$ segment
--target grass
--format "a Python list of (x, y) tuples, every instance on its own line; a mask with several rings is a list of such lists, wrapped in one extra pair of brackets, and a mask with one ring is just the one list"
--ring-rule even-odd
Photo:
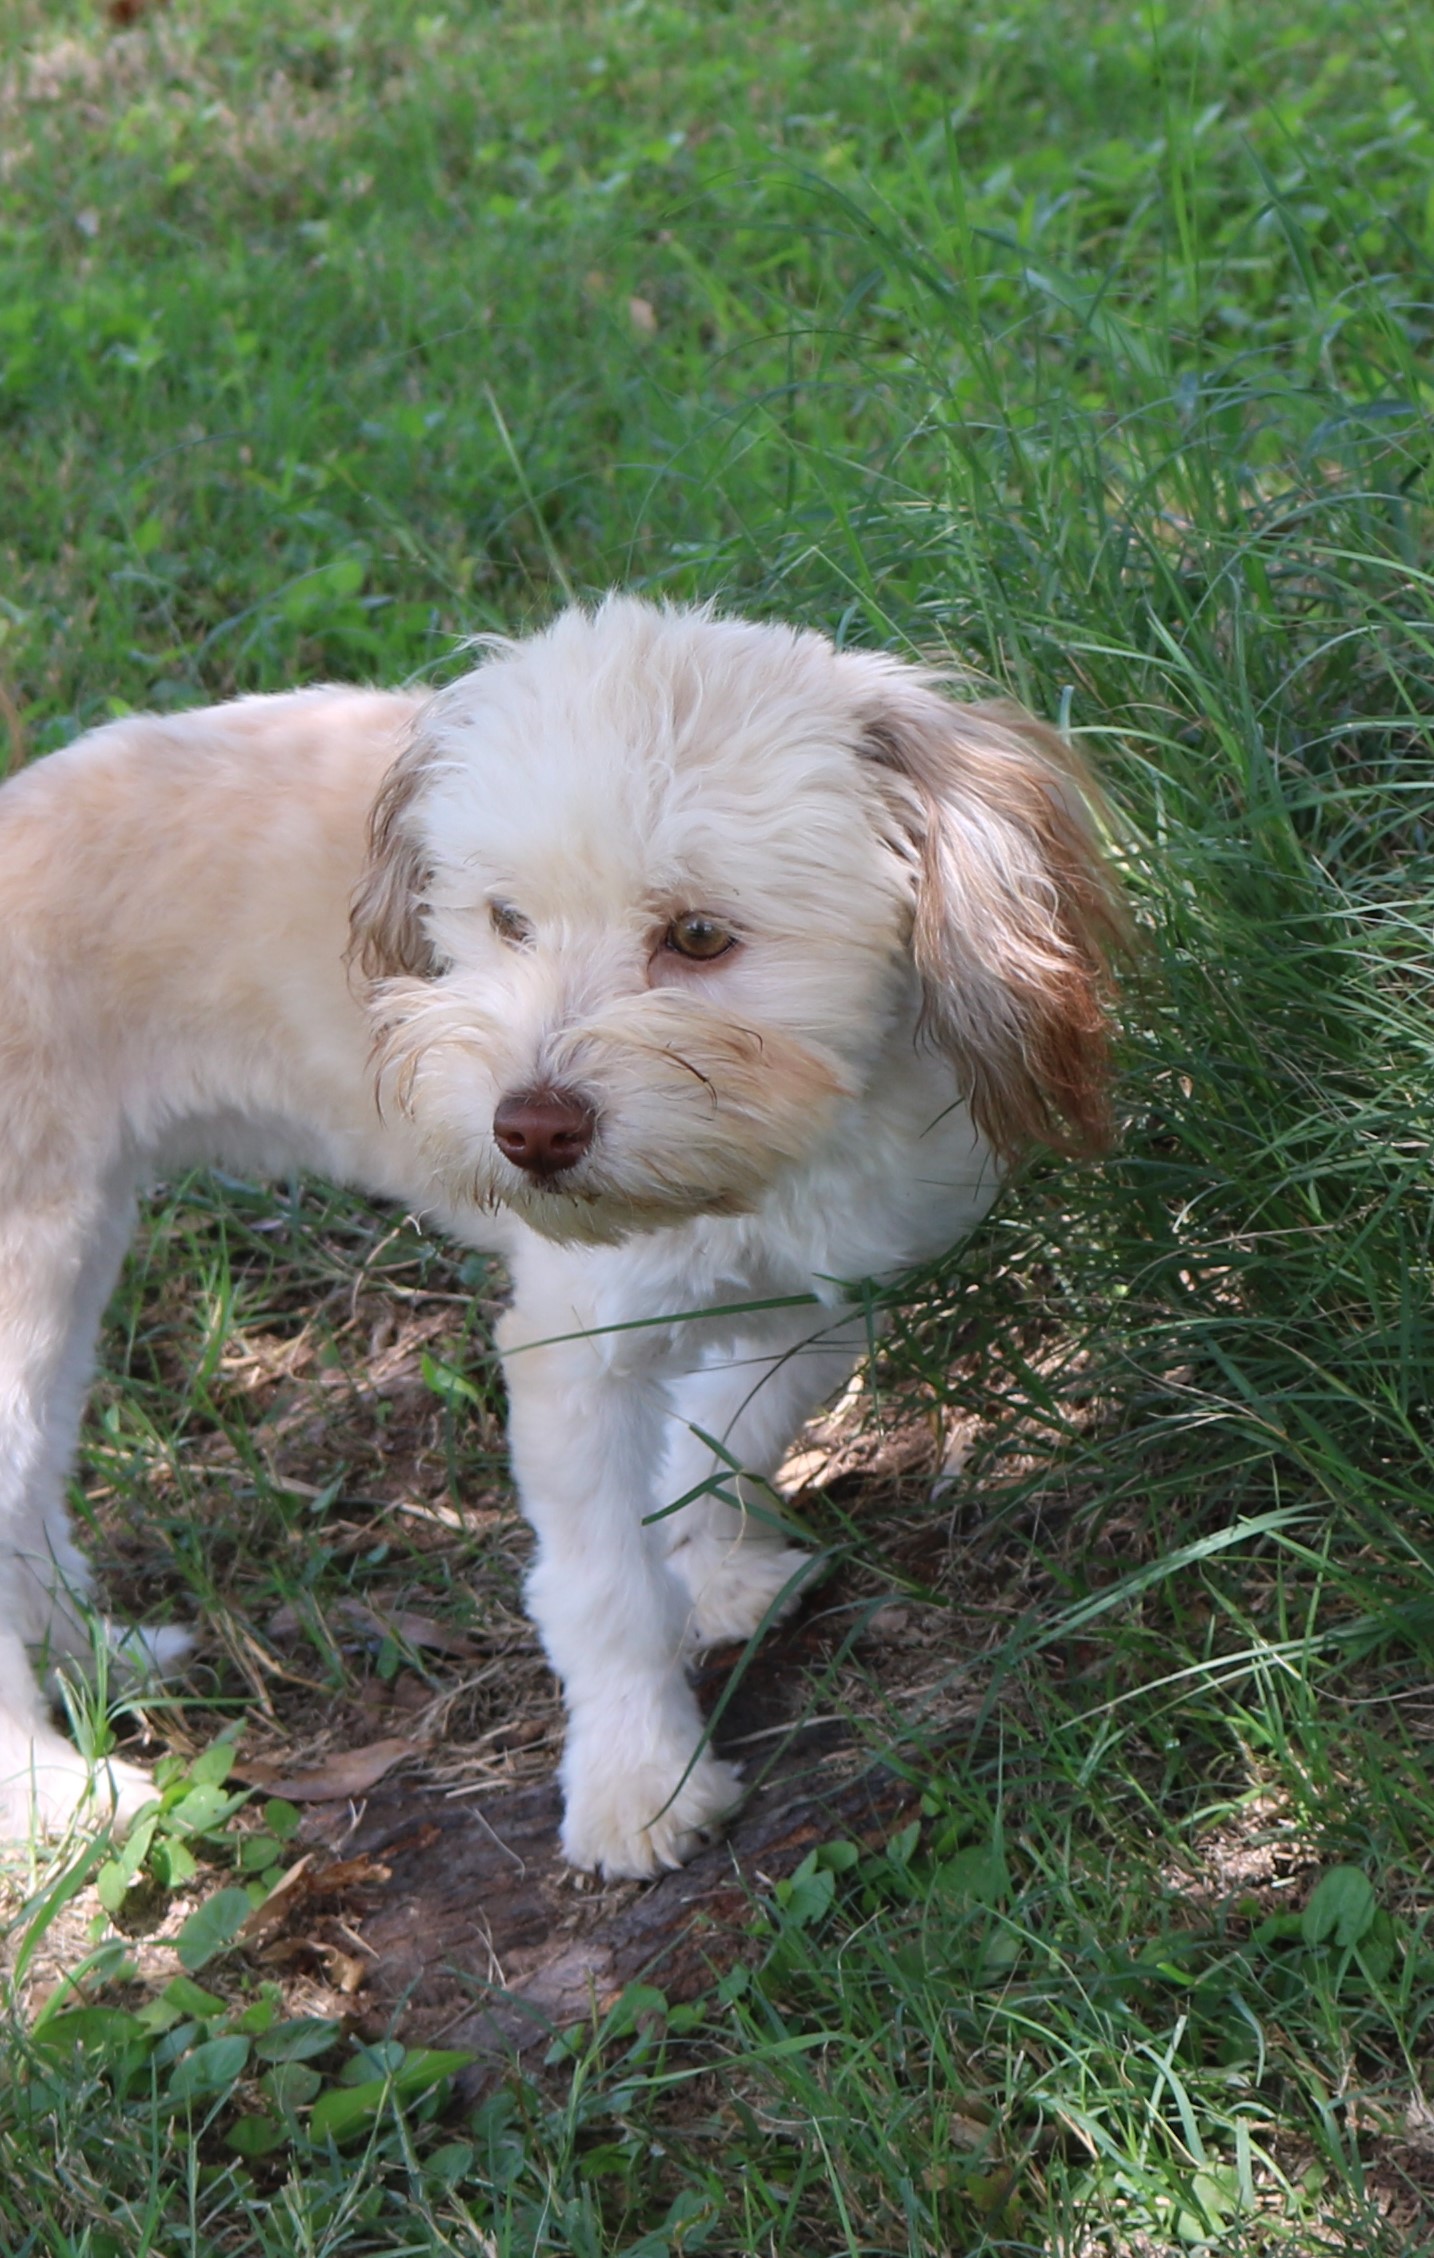
[[(877, 1853), (832, 1844), (753, 1908), (762, 1949), (691, 2008), (631, 1998), (477, 2113), (454, 2112), (434, 2064), (294, 2035), (294, 2000), (233, 1974), (204, 1997), (114, 1983), (120, 1953), (77, 1868), (33, 1877), (0, 2123), (0, 2240), (24, 2258), (143, 2253), (1059, 2253), (1427, 2251), (1434, 2222), (1429, 2101), (1431, 1750), (1430, 917), (1434, 886), (1429, 338), (1434, 327), (1434, 30), (1411, 4), (1373, 16), (1337, 0), (1173, 10), (1123, 0), (682, 8), (657, 0), (470, 7), (179, 0), (120, 33), (79, 0), (14, 0), (0, 60), (0, 686), (16, 751), (42, 752), (111, 712), (352, 673), (395, 681), (442, 669), (459, 634), (542, 618), (565, 593), (624, 583), (815, 622), (853, 639), (955, 651), (1080, 734), (1109, 776), (1146, 949), (1129, 985), (1123, 1146), (1103, 1167), (1034, 1167), (986, 1231), (905, 1301), (878, 1375), (882, 1418), (944, 1423), (967, 1451), (956, 1490), (874, 1475), (833, 1487), (824, 1525), (904, 1592), (919, 1671), (972, 1720), (952, 1747), (864, 1647), (871, 1683), (842, 1682), (922, 1783), (925, 1820)], [(248, 1854), (227, 1810), (220, 1726), (292, 1749), (331, 1715), (381, 1721), (447, 1702), (455, 1765), (552, 1706), (521, 1624), (481, 1270), (330, 1196), (199, 1182), (164, 1197), (115, 1309), (79, 1486), (110, 1591), (204, 1620), (206, 1675), (148, 1725), (182, 1759), (158, 1842), (182, 1912), (184, 1860), (231, 1891), (282, 1853), (284, 1820)], [(36, 1972), (91, 1945), (90, 2025), (35, 2022)], [(458, 1673), (415, 1618), (503, 1667)], [(265, 2155), (228, 2144), (241, 2116), (278, 2129)], [(200, 1937), (189, 1982), (234, 1966)], [(401, 1627), (365, 1643), (345, 1602)]]

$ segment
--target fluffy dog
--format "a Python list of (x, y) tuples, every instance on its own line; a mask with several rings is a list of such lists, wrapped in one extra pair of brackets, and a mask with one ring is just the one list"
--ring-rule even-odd
[(86, 1571), (66, 1527), (65, 1488), (98, 1328), (147, 1179), (198, 1162), (278, 1177), (309, 1170), (396, 1202), (509, 1263), (514, 1299), (501, 1327), (514, 1475), (537, 1542), (527, 1601), (567, 1700), (562, 1848), (575, 1866), (639, 1877), (683, 1861), (739, 1800), (737, 1774), (706, 1748), (683, 1657), (704, 1642), (747, 1635), (794, 1594), (805, 1563), (774, 1528), (769, 1481), (798, 1425), (847, 1375), (867, 1336), (851, 1287), (937, 1257), (982, 1217), (1008, 1159), (1030, 1140), (1095, 1147), (1106, 1125), (1104, 964), (1119, 921), (1078, 765), (1058, 735), (1012, 704), (955, 702), (927, 672), (810, 634), (614, 597), (523, 642), (492, 642), (477, 668), (434, 696), (329, 688), (108, 725), (15, 776), (0, 800), (0, 1824), (64, 1827), (93, 1794), (124, 1824), (151, 1792), (141, 1771), (113, 1761), (98, 1779), (50, 1722), (25, 1649), (55, 1663), (87, 1654)]

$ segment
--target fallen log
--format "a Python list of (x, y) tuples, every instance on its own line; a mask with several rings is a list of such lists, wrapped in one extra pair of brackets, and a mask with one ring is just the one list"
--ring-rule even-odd
[[(870, 1846), (883, 1841), (914, 1809), (920, 1790), (872, 1757), (848, 1721), (792, 1717), (814, 1640), (800, 1624), (769, 1639), (730, 1686), (731, 1656), (706, 1670), (700, 1692), (722, 1706), (714, 1737), (719, 1752), (743, 1760), (751, 1791), (727, 1834), (684, 1868), (647, 1883), (599, 1884), (566, 1868), (557, 1850), (560, 1798), (555, 1783), (457, 1796), (400, 1779), (373, 1790), (355, 1826), (346, 1820), (338, 1856), (358, 1885), (342, 1909), (344, 1924), (368, 1966), (358, 2004), (361, 2029), (474, 2051), (468, 2091), (479, 2092), (507, 2067), (546, 2050), (556, 2032), (601, 2016), (631, 1982), (654, 1983), (672, 2001), (691, 1999), (751, 1948), (758, 1902), (817, 1845), (840, 1838)], [(306, 1832), (336, 1843), (336, 1813), (311, 1815)]]

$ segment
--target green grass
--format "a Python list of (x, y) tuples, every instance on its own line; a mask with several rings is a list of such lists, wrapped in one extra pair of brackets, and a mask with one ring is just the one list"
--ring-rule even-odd
[[(563, 595), (623, 583), (815, 622), (851, 639), (957, 652), (1081, 734), (1109, 775), (1146, 949), (1129, 982), (1123, 1147), (1104, 1167), (1033, 1169), (988, 1229), (906, 1303), (880, 1371), (882, 1402), (942, 1403), (975, 1437), (956, 1493), (832, 1501), (830, 1522), (945, 1624), (928, 1657), (971, 1722), (951, 1746), (877, 1681), (863, 1697), (924, 1789), (926, 1824), (875, 1855), (832, 1847), (761, 1906), (762, 1955), (689, 2010), (631, 2001), (468, 2121), (393, 2060), (323, 2056), (318, 2092), (392, 2083), (340, 2150), (263, 2088), (293, 2142), (247, 2164), (223, 2143), (257, 2093), (279, 2007), (261, 1995), (46, 2039), (16, 2018), (0, 2107), (0, 2241), (23, 2258), (189, 2253), (876, 2253), (1425, 2252), (1434, 2229), (1428, 2128), (1434, 1611), (1429, 1280), (1434, 829), (1430, 342), (1434, 329), (1434, 34), (1425, 11), (1310, 0), (1172, 11), (1115, 0), (717, 6), (179, 0), (117, 36), (91, 7), (14, 0), (0, 37), (0, 683), (16, 739), (41, 752), (112, 711), (353, 673), (395, 681), (444, 666), (455, 635), (542, 618)], [(344, 1203), (198, 1184), (166, 1200), (125, 1284), (82, 1469), (108, 1585), (136, 1606), (205, 1614), (220, 1662), (155, 1729), (192, 1755), (248, 1695), (280, 1743), (371, 1671), (334, 1632), (341, 1600), (420, 1609), (502, 1652), (521, 1648), (495, 1389), (470, 1300), (483, 1275)], [(175, 1786), (165, 1830), (232, 1886), (235, 1842)], [(481, 1504), (465, 1534), (396, 1510), (401, 1493)], [(294, 1690), (265, 1630), (281, 1606), (303, 1620)], [(408, 1393), (371, 1376), (394, 1332), (411, 1347)], [(41, 1958), (62, 1910), (48, 1900), (16, 1929)], [(432, 1655), (386, 1653), (371, 1673), (432, 1680)]]

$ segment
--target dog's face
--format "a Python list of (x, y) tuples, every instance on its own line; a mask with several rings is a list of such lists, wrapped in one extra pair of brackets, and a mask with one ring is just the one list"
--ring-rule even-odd
[(533, 641), (507, 646), (430, 702), (374, 813), (370, 862), (354, 906), (354, 950), (375, 1022), (380, 1104), (408, 1112), (450, 1199), (508, 1206), (553, 1239), (608, 1240), (703, 1213), (741, 1213), (827, 1136), (840, 1109), (865, 1088), (888, 1041), (925, 1026), (948, 1049), (982, 1127), (1004, 1148), (1066, 1119), (1086, 1138), (1097, 1128), (1104, 1074), (1100, 947), (1114, 915), (1060, 742), (1012, 710), (955, 706), (897, 661), (838, 652), (821, 637), (612, 598), (594, 613), (569, 612)]

